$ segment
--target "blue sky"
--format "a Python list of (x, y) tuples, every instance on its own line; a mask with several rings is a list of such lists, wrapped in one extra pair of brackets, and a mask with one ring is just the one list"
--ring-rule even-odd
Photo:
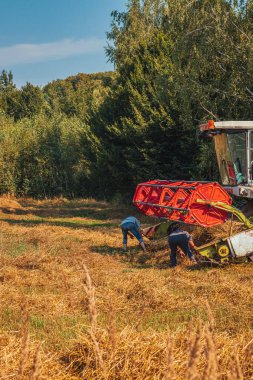
[(15, 84), (19, 87), (30, 81), (33, 85), (43, 85), (55, 79), (62, 79), (80, 72), (89, 73), (112, 70), (112, 65), (108, 63), (104, 50), (106, 43), (106, 31), (110, 31), (111, 14), (112, 9), (122, 11), (126, 9), (127, 0), (0, 0), (1, 17), (0, 30), (0, 72), (4, 69), (13, 72)]

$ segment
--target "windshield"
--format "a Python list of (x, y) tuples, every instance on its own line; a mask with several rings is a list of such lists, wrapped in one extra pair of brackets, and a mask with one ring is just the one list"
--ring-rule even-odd
[(232, 158), (234, 171), (235, 172), (236, 182), (238, 184), (244, 183), (246, 181), (247, 177), (246, 153), (246, 134), (245, 132), (242, 132), (238, 133), (228, 134), (228, 142)]
[(216, 153), (220, 172), (222, 183), (224, 185), (234, 185), (243, 183), (247, 181), (246, 156), (246, 132), (238, 132), (236, 133), (221, 133), (214, 136)]
[(252, 182), (253, 178), (253, 131), (250, 132), (249, 145), (249, 161), (248, 165), (250, 170), (250, 179)]

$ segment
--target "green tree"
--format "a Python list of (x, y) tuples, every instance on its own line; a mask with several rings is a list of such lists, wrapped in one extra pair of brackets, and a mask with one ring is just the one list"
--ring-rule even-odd
[[(114, 62), (118, 75), (112, 97), (105, 102), (99, 113), (100, 119), (95, 120), (97, 135), (103, 138), (106, 149), (102, 159), (107, 163), (112, 188), (122, 190), (133, 183), (133, 177), (140, 179), (147, 179), (156, 177), (188, 179), (206, 175), (204, 167), (206, 162), (204, 145), (196, 139), (197, 125), (202, 121), (211, 117), (219, 120), (252, 118), (252, 59), (252, 1), (239, 4), (223, 0), (179, 1), (133, 1), (128, 1), (128, 11), (123, 13), (114, 12), (111, 32), (107, 35), (111, 43), (107, 49), (108, 57)], [(213, 159), (214, 169), (206, 168), (210, 173), (215, 171), (216, 163)]]
[(15, 118), (16, 118), (17, 115), (20, 109), (20, 101), (19, 92), (15, 85), (13, 81), (13, 75), (11, 71), (7, 72), (6, 70), (3, 70), (0, 76), (0, 107), (6, 114)]
[(43, 93), (39, 87), (27, 82), (25, 86), (21, 87), (19, 102), (20, 102), (20, 110), (18, 115), (16, 115), (16, 119), (20, 119), (24, 117), (28, 117), (29, 118), (39, 114), (42, 112), (45, 105), (45, 101)]

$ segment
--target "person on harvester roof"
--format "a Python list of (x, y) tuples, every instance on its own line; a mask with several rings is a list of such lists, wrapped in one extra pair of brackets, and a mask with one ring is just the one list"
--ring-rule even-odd
[(146, 249), (144, 242), (143, 243), (142, 233), (140, 221), (136, 218), (132, 216), (129, 216), (122, 221), (120, 226), (121, 226), (123, 237), (123, 248), (126, 252), (127, 248), (127, 240), (128, 234), (132, 239), (134, 235), (139, 242), (144, 252)]
[(167, 231), (168, 237), (168, 241), (171, 252), (170, 257), (170, 266), (174, 268), (177, 264), (177, 260), (176, 256), (177, 250), (179, 247), (183, 252), (193, 263), (197, 263), (197, 262), (191, 250), (191, 249), (195, 250), (195, 246), (192, 239), (191, 235), (186, 231), (183, 230), (180, 223), (176, 222), (174, 222), (168, 227)]

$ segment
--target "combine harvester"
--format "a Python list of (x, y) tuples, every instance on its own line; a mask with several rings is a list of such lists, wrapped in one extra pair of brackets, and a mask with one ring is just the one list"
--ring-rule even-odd
[[(242, 261), (253, 261), (253, 223), (245, 216), (253, 213), (253, 121), (235, 121), (215, 122), (211, 120), (200, 126), (201, 134), (206, 135), (214, 139), (216, 154), (218, 162), (222, 185), (215, 182), (154, 180), (139, 184), (136, 189), (133, 202), (140, 211), (146, 215), (167, 220), (167, 223), (163, 223), (146, 230), (146, 236), (153, 239), (173, 221), (181, 222), (190, 225), (201, 226), (207, 228), (219, 225), (231, 218), (231, 227), (229, 236), (198, 247), (198, 252), (203, 258), (213, 262), (224, 263)], [(245, 199), (247, 204), (245, 213), (232, 206), (232, 195)], [(234, 216), (245, 225), (245, 230), (236, 234), (232, 234), (232, 221)]]

